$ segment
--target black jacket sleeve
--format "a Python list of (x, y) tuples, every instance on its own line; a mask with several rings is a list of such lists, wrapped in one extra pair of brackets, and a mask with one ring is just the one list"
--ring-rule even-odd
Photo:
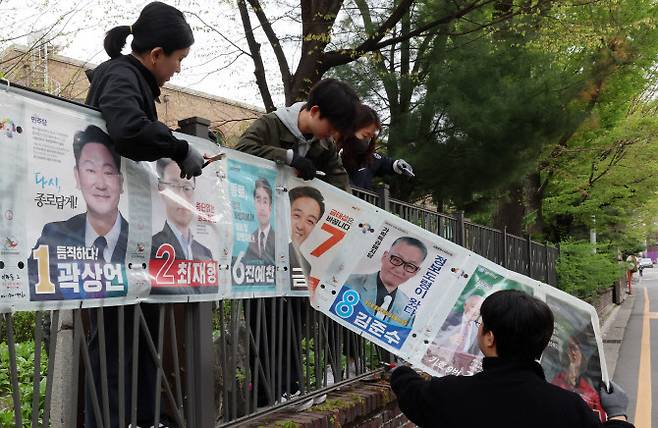
[(387, 156), (376, 153), (372, 153), (371, 158), (371, 166), (374, 177), (375, 176), (383, 177), (387, 175), (391, 175), (395, 174), (393, 167), (395, 160)]
[(399, 408), (409, 420), (422, 427), (427, 426), (432, 426), (432, 421), (440, 420), (440, 409), (437, 409), (434, 403), (438, 400), (437, 391), (432, 384), (438, 379), (425, 380), (412, 369), (406, 366), (400, 366), (392, 372), (390, 382), (391, 386), (398, 399)]
[(107, 124), (108, 133), (115, 144), (120, 155), (138, 161), (153, 161), (163, 157), (168, 157), (180, 162), (187, 154), (189, 144), (185, 141), (175, 138), (169, 128), (161, 122), (149, 119), (142, 104), (144, 102), (139, 90), (139, 84), (136, 75), (132, 72), (119, 72), (112, 70), (103, 76), (106, 80), (98, 100), (98, 106)]

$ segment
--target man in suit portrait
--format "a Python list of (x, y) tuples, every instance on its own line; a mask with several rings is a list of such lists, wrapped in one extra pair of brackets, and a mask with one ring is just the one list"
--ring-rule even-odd
[(393, 324), (405, 327), (411, 327), (412, 322), (411, 315), (403, 310), (409, 304), (409, 297), (403, 292), (397, 288), (416, 275), (419, 271), (421, 265), (427, 256), (427, 247), (419, 240), (409, 236), (402, 236), (395, 240), (388, 251), (384, 251), (381, 260), (381, 269), (377, 272), (366, 274), (354, 274), (350, 276), (345, 284), (359, 293), (362, 302), (377, 318)]
[[(120, 196), (123, 192), (123, 177), (121, 173), (121, 158), (116, 151), (108, 135), (96, 126), (90, 125), (83, 131), (77, 132), (74, 137), (73, 148), (75, 163), (73, 170), (76, 186), (81, 191), (87, 210), (64, 221), (53, 222), (45, 224), (40, 237), (35, 246), (35, 250), (44, 245), (49, 249), (50, 276), (53, 283), (57, 285), (58, 268), (56, 263), (66, 261), (57, 257), (57, 247), (81, 247), (92, 248), (97, 251), (97, 261), (108, 263), (124, 263), (126, 252), (129, 228), (129, 224), (119, 211)], [(38, 280), (38, 270), (36, 260), (31, 255), (28, 261), (28, 267), (31, 293), (36, 294), (33, 286)], [(56, 293), (42, 297), (62, 299), (62, 290), (58, 288)]]
[(258, 224), (258, 228), (252, 233), (250, 242), (245, 257), (246, 260), (261, 260), (266, 264), (275, 264), (275, 233), (271, 225), (270, 220), (272, 208), (272, 189), (267, 179), (263, 178), (256, 179), (253, 195)]
[(168, 158), (161, 158), (155, 163), (158, 176), (158, 189), (165, 207), (166, 219), (163, 229), (152, 237), (151, 259), (155, 259), (158, 250), (162, 244), (169, 244), (174, 248), (176, 260), (212, 260), (212, 253), (209, 249), (194, 239), (191, 228), (194, 215), (194, 195), (196, 184), (195, 179), (180, 178), (180, 169), (177, 163)]
[[(289, 256), (292, 275), (302, 275), (310, 270), (310, 265), (299, 252), (299, 248), (306, 239), (323, 215), (325, 210), (324, 198), (318, 190), (309, 186), (299, 186), (290, 190), (289, 195), (291, 207), (291, 241), (289, 245)], [(306, 289), (306, 281), (298, 281), (294, 279), (292, 289)]]

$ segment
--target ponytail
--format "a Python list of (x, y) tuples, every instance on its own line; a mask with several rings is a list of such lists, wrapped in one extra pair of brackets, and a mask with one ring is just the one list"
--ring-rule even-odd
[(160, 46), (165, 54), (169, 55), (176, 50), (188, 48), (194, 43), (192, 29), (186, 21), (183, 13), (177, 9), (161, 2), (156, 1), (150, 3), (143, 8), (138, 19), (130, 26), (117, 26), (107, 32), (104, 41), (104, 49), (111, 58), (119, 57), (129, 35), (133, 33), (133, 39), (131, 45), (132, 51), (138, 54), (142, 54)]
[(104, 48), (106, 52), (111, 58), (115, 58), (119, 57), (124, 46), (125, 46), (127, 37), (131, 34), (131, 26), (118, 26), (113, 28), (107, 32), (104, 41)]

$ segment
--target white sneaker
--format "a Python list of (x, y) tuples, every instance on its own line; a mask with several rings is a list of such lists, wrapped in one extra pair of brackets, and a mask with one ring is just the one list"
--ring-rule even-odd
[[(302, 401), (290, 406), (290, 410), (291, 409), (297, 412), (302, 412), (311, 408), (314, 404), (314, 399), (307, 399), (309, 400)], [(293, 394), (283, 393), (280, 400), (281, 403), (295, 399), (301, 396), (301, 391), (298, 391)]]

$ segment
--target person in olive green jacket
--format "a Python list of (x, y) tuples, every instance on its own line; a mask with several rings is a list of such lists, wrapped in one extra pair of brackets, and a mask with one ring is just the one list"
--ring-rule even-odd
[(350, 134), (357, 107), (360, 103), (358, 95), (348, 84), (334, 79), (324, 79), (315, 84), (311, 89), (306, 102), (299, 102), (264, 115), (254, 121), (241, 137), (235, 148), (240, 151), (291, 166), (297, 170), (300, 178), (311, 181), (320, 170), (325, 175), (318, 175), (325, 181), (351, 193), (348, 173), (344, 168), (335, 143), (331, 137), (338, 132), (344, 135)]

